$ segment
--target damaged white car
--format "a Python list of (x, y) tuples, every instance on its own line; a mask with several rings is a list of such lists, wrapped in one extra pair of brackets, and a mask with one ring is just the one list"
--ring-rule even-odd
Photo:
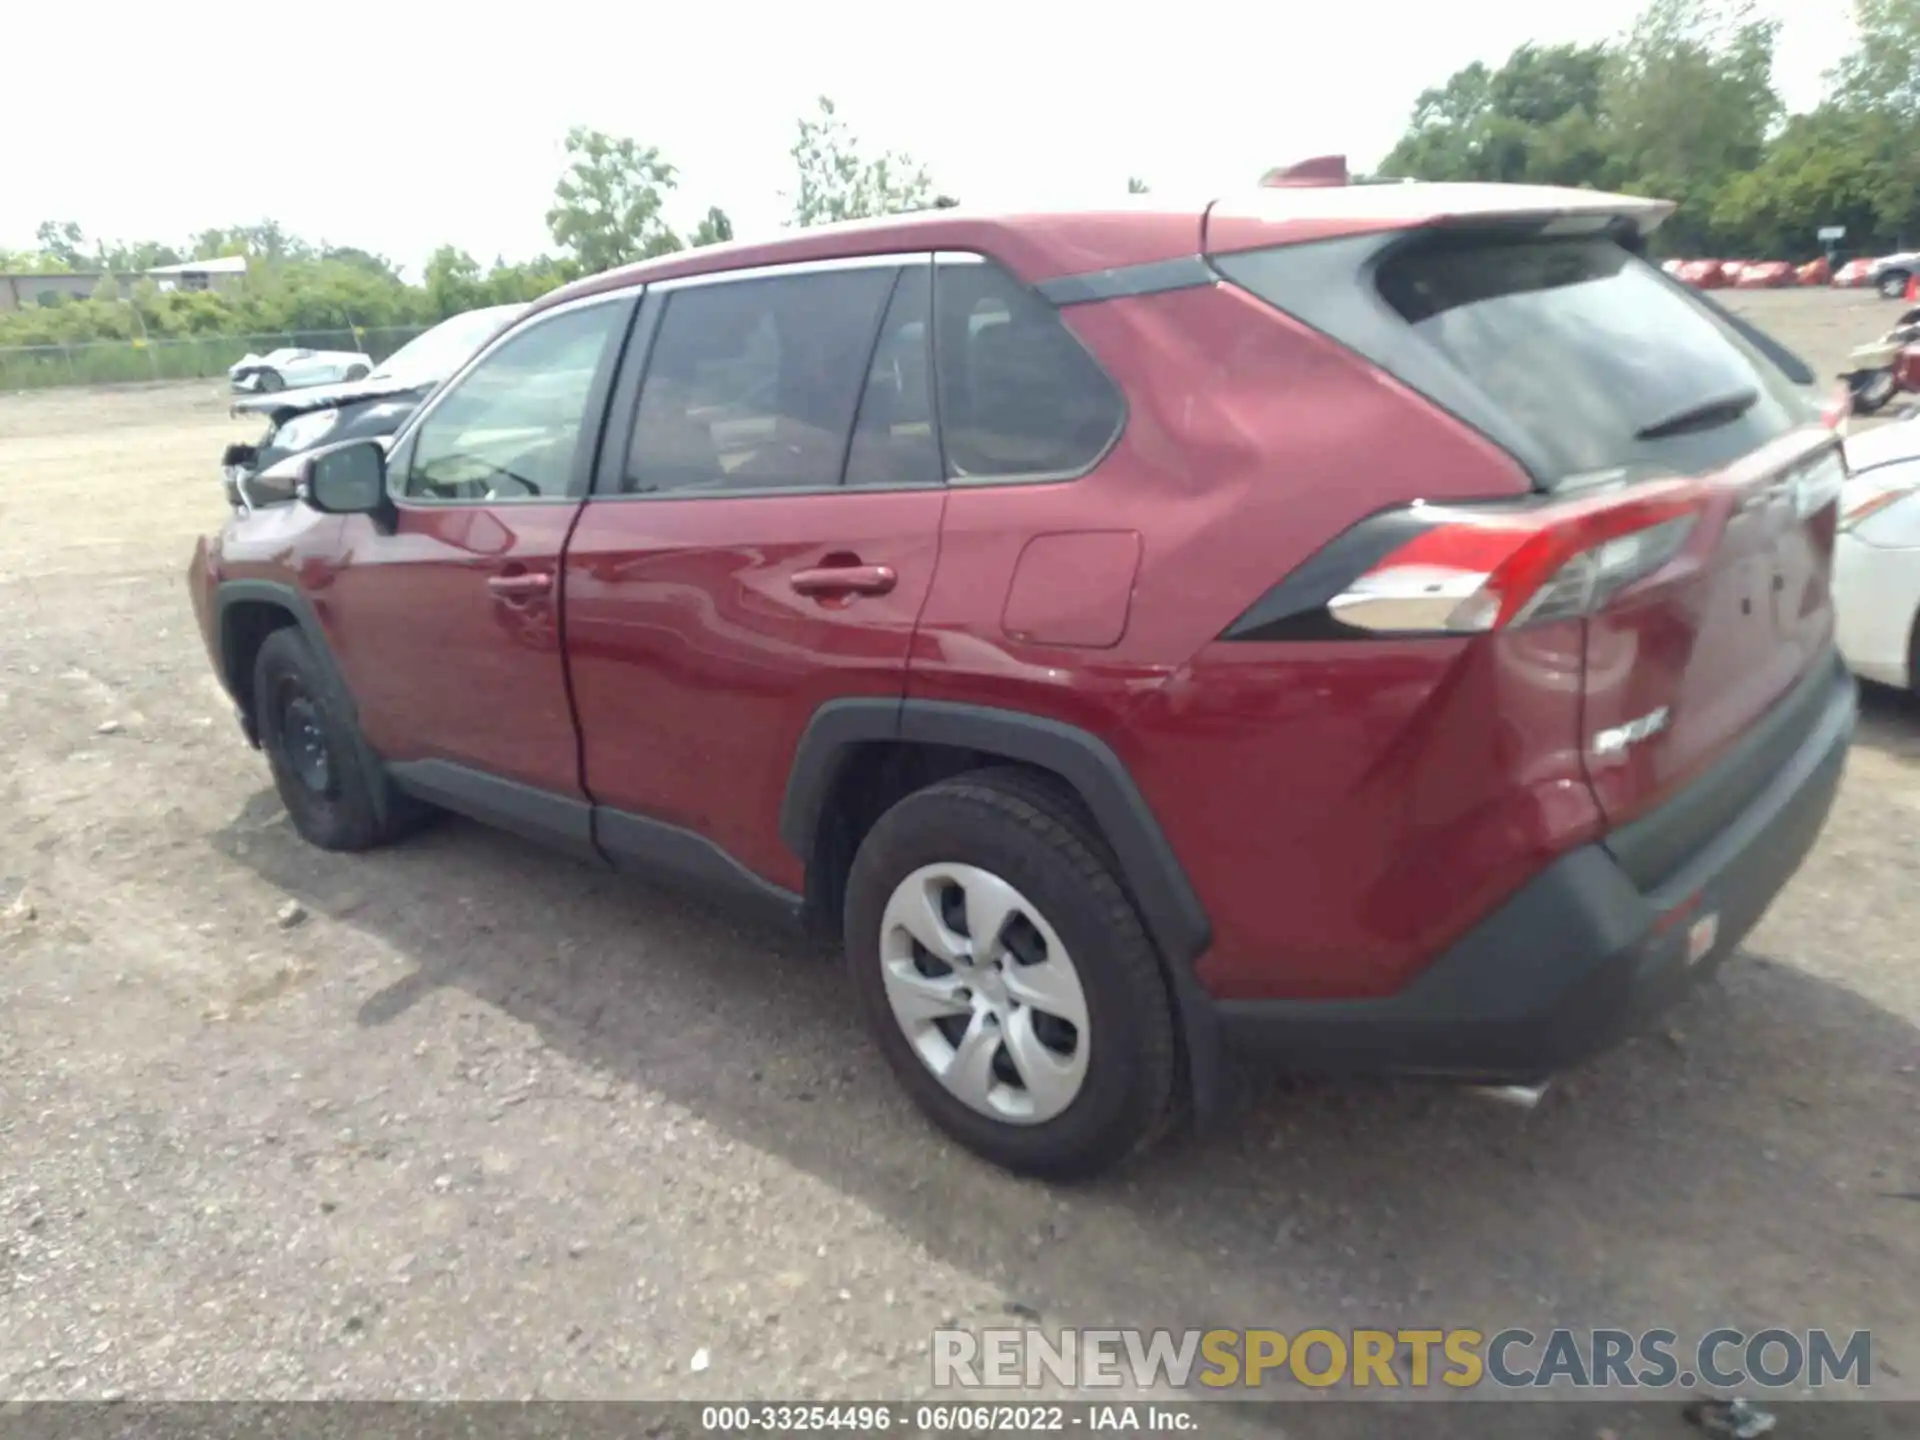
[(241, 393), (266, 393), (362, 379), (372, 371), (373, 363), (368, 353), (325, 351), (306, 348), (281, 348), (264, 355), (249, 354), (228, 368), (232, 390)]

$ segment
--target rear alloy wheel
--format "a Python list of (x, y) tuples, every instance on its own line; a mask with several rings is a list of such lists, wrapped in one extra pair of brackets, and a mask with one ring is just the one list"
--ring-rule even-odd
[(1157, 956), (1091, 829), (1069, 798), (1026, 772), (988, 769), (908, 795), (880, 818), (862, 843), (847, 884), (846, 941), (852, 979), (870, 1027), (896, 1075), (929, 1117), (973, 1151), (1013, 1171), (1062, 1179), (1092, 1176), (1159, 1135), (1174, 1111), (1173, 1015)]
[(1904, 270), (1892, 270), (1882, 274), (1877, 283), (1878, 292), (1883, 298), (1897, 300), (1904, 299), (1909, 281), (1909, 273)]
[(365, 379), (369, 372), (368, 366), (356, 363), (347, 368), (343, 379), (348, 382), (355, 382)]

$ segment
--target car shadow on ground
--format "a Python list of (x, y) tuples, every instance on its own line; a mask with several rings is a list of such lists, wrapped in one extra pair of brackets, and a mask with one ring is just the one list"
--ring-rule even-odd
[[(776, 1155), (862, 1201), (942, 1259), (998, 1282), (1009, 1303), (1062, 1323), (1281, 1324), (1288, 1315), (1344, 1316), (1352, 1324), (1566, 1323), (1688, 1327), (1887, 1323), (1915, 1313), (1907, 1283), (1920, 1265), (1920, 1173), (1912, 1173), (1920, 1030), (1850, 990), (1765, 954), (1742, 954), (1656, 1030), (1564, 1078), (1532, 1112), (1438, 1085), (1290, 1083), (1264, 1067), (1239, 1066), (1231, 1107), (1210, 1132), (1156, 1151), (1107, 1180), (1066, 1190), (1015, 1180), (967, 1155), (922, 1124), (865, 1037), (833, 954), (804, 939), (742, 923), (687, 898), (560, 858), (509, 836), (452, 819), (380, 854), (342, 858), (305, 847), (263, 790), (213, 844), (309, 908), (375, 937), (415, 967), (409, 975), (361, 997), (355, 1017), (374, 1046), (382, 1029), (440, 987), (453, 987), (535, 1028), (548, 1046), (616, 1081), (679, 1104), (741, 1143)], [(1828, 1276), (1848, 1315), (1808, 1314), (1807, 1275)]]
[(1867, 746), (1896, 759), (1920, 763), (1920, 695), (1892, 687), (1864, 682), (1860, 688), (1860, 717), (1855, 744)]

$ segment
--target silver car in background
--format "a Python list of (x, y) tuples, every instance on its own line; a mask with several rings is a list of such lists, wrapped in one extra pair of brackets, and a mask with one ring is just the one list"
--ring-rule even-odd
[(372, 358), (364, 352), (325, 351), (306, 348), (289, 347), (274, 350), (265, 355), (249, 354), (230, 367), (228, 372), (232, 389), (238, 393), (269, 393), (318, 385), (356, 381), (369, 375), (373, 368)]

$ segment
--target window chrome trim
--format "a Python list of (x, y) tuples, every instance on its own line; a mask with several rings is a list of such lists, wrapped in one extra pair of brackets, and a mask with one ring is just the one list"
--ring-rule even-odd
[(674, 277), (650, 282), (647, 289), (664, 293), (713, 285), (876, 268), (892, 268), (929, 263), (933, 252), (923, 249), (910, 250), (812, 260), (770, 263), (746, 268), (714, 271)]
[(811, 496), (836, 496), (845, 497), (923, 492), (945, 492), (950, 486), (943, 482), (922, 481), (888, 485), (781, 486), (777, 487), (683, 488), (650, 492), (592, 492), (585, 498), (595, 505), (610, 503), (663, 503), (714, 500), (742, 500), (758, 498), (791, 498)]
[[(439, 406), (470, 373), (508, 342), (538, 328), (550, 321), (599, 306), (626, 305), (637, 307), (643, 297), (643, 287), (635, 286), (581, 297), (539, 312), (500, 331), (439, 386), (394, 435), (386, 447), (389, 459), (415, 436)], [(408, 495), (389, 469), (387, 488), (390, 499), (399, 508), (432, 509), (466, 505), (580, 504), (587, 495), (500, 496), (485, 500), (436, 498)]]

